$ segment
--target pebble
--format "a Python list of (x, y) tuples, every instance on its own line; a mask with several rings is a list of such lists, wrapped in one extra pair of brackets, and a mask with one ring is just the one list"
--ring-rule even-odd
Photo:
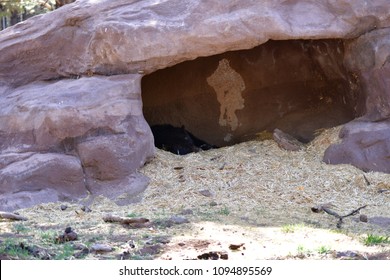
[(339, 258), (354, 258), (358, 257), (358, 253), (353, 251), (349, 251), (349, 250), (347, 251), (337, 252), (336, 256)]
[(92, 212), (92, 211), (89, 207), (85, 206), (82, 206), (81, 209), (82, 211), (87, 212)]
[(207, 197), (213, 197), (213, 194), (208, 190), (200, 190), (199, 193), (204, 196)]
[(209, 205), (213, 207), (219, 205), (214, 201), (212, 201), (212, 203), (211, 201)]
[(189, 220), (185, 217), (177, 216), (173, 216), (168, 220), (175, 224), (180, 224), (189, 223)]
[(362, 214), (359, 216), (359, 220), (362, 222), (368, 223), (366, 222), (368, 222), (368, 218), (367, 215)]
[(90, 249), (92, 251), (98, 253), (106, 252), (110, 252), (114, 249), (112, 247), (106, 244), (93, 244)]

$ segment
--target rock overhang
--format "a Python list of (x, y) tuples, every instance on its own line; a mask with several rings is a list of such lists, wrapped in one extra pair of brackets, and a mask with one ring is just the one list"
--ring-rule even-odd
[[(77, 1), (51, 13), (35, 17), (3, 31), (1, 35), (4, 39), (0, 48), (2, 54), (0, 62), (7, 71), (2, 71), (0, 77), (13, 85), (18, 85), (39, 79), (46, 79), (93, 74), (110, 75), (142, 72), (147, 74), (182, 62), (204, 56), (209, 56), (234, 50), (249, 49), (271, 40), (349, 38), (356, 38), (373, 29), (390, 26), (390, 18), (386, 0), (374, 1), (328, 1), (324, 0), (298, 1), (263, 1), (259, 2), (247, 1), (225, 1), (223, 5), (190, 0), (182, 1), (177, 0), (161, 1), (119, 1)], [(25, 43), (19, 44), (22, 39)]]
[(170, 124), (179, 127), (183, 126), (196, 136), (214, 145), (221, 146), (230, 145), (255, 138), (258, 133), (266, 130), (271, 132), (278, 127), (303, 142), (308, 142), (313, 139), (317, 130), (336, 126), (347, 122), (364, 114), (364, 101), (358, 80), (344, 65), (344, 50), (346, 41), (340, 39), (326, 40), (293, 40), (271, 41), (249, 50), (232, 51), (213, 56), (200, 58), (158, 71), (143, 77), (142, 84), (143, 109), (146, 120), (152, 125)]

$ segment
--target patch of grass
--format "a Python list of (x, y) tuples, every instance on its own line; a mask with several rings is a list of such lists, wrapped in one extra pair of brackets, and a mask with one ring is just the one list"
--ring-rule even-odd
[(202, 220), (211, 221), (218, 221), (222, 218), (218, 216), (226, 216), (230, 215), (231, 212), (227, 206), (225, 206), (221, 208), (216, 209), (215, 207), (203, 209), (198, 209), (196, 215), (202, 217)]
[(224, 206), (224, 207), (218, 210), (217, 213), (217, 214), (222, 215), (228, 216), (230, 213), (230, 211), (227, 206)]
[(322, 255), (326, 255), (326, 254), (330, 253), (331, 250), (330, 247), (326, 246), (319, 246), (321, 247), (317, 248), (317, 253)]
[(312, 254), (311, 250), (307, 249), (302, 245), (298, 245), (297, 250), (297, 255), (298, 257), (303, 258), (307, 256), (310, 256)]
[(286, 225), (282, 226), (281, 231), (284, 233), (293, 233), (297, 230), (302, 228), (306, 225), (302, 224), (291, 224), (293, 225), (289, 224), (291, 225)]
[(283, 227), (282, 225), (281, 231), (284, 233), (293, 233), (295, 232), (295, 228), (294, 225), (284, 225)]
[(348, 232), (346, 230), (340, 229), (336, 229), (335, 228), (327, 230), (331, 233), (337, 234), (341, 234), (348, 235)]
[(362, 241), (366, 246), (370, 246), (382, 244), (390, 244), (390, 237), (388, 236), (382, 236), (370, 234), (369, 234), (364, 238), (363, 237)]
[(126, 217), (131, 218), (138, 218), (142, 216), (142, 215), (139, 214), (135, 212), (131, 212), (127, 214)]
[(31, 230), (22, 223), (15, 223), (12, 225), (13, 227), (14, 232), (18, 234), (23, 233), (25, 233)]
[(54, 245), (56, 236), (57, 235), (55, 231), (44, 231), (46, 232), (41, 232), (40, 234), (40, 238), (44, 243), (49, 244), (53, 243)]
[(57, 260), (68, 260), (72, 258), (75, 252), (75, 251), (72, 244), (66, 243), (61, 246), (58, 247), (59, 251), (56, 255), (54, 259)]
[(32, 259), (33, 257), (28, 249), (24, 244), (23, 242), (19, 242), (15, 240), (9, 239), (5, 239), (0, 245), (0, 254), (8, 256), (12, 259)]
[(303, 245), (298, 245), (297, 250), (298, 254), (304, 253), (305, 249)]
[(196, 212), (196, 216), (201, 217), (202, 217), (202, 221), (203, 220), (211, 221), (216, 220), (215, 215), (215, 214), (214, 210), (208, 209), (198, 209)]

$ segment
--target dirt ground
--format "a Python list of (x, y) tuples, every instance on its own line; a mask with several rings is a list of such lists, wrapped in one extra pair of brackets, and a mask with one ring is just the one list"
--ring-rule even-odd
[[(98, 197), (92, 203), (83, 208), (83, 202), (71, 203), (50, 203), (16, 211), (28, 221), (0, 220), (0, 259), (162, 259), (166, 260), (205, 259), (251, 260), (264, 259), (390, 259), (390, 175), (376, 172), (365, 173), (349, 165), (328, 165), (322, 162), (323, 151), (329, 144), (337, 141), (338, 127), (323, 132), (303, 150), (296, 152), (282, 150), (270, 139), (246, 142), (233, 146), (181, 156), (158, 150), (154, 159), (139, 171), (150, 178), (150, 184), (137, 203), (124, 206), (119, 206), (104, 197)], [(367, 206), (354, 215), (345, 218), (338, 229), (337, 224), (339, 219), (325, 212), (315, 213), (311, 208), (326, 204), (334, 213), (345, 215), (360, 207)], [(107, 214), (129, 219), (146, 218), (148, 222), (125, 224), (103, 221)], [(63, 240), (65, 228), (77, 234), (76, 240)]]

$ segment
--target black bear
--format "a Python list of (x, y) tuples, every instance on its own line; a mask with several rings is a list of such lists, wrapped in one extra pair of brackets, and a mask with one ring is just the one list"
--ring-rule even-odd
[(151, 126), (151, 129), (154, 136), (155, 145), (156, 147), (170, 152), (175, 154), (182, 155), (203, 150), (208, 150), (216, 147), (205, 142), (197, 138), (189, 132), (183, 126), (179, 128), (168, 124), (160, 125)]

